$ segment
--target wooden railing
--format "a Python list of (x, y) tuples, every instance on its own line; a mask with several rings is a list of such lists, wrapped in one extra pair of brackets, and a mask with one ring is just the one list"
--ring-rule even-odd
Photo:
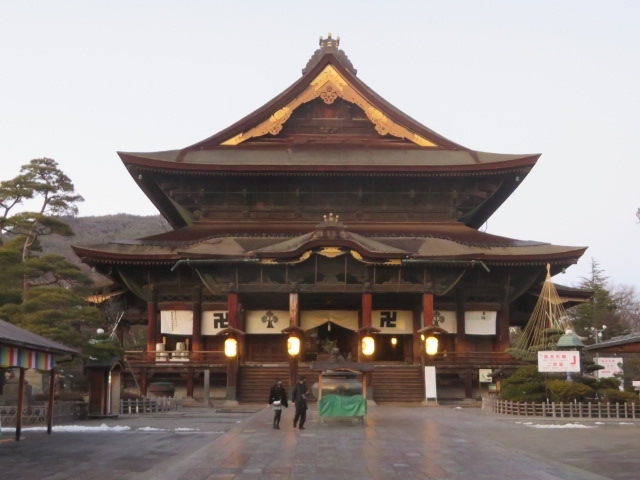
[[(87, 403), (80, 401), (78, 402), (54, 402), (53, 415), (53, 424), (58, 424), (87, 418)], [(40, 425), (46, 423), (48, 403), (42, 403), (24, 407), (22, 413), (22, 425), (27, 426)], [(16, 425), (16, 416), (18, 412), (17, 406), (0, 406), (0, 425), (7, 427)]]
[(159, 352), (155, 351), (143, 351), (136, 350), (132, 351), (125, 351), (124, 361), (131, 364), (142, 363), (152, 363), (165, 364), (169, 363), (174, 364), (189, 363), (226, 364), (227, 359), (223, 351), (196, 351), (174, 350), (167, 350)]
[[(125, 352), (125, 362), (132, 364), (141, 363), (170, 364), (193, 363), (218, 364), (226, 365), (227, 359), (223, 351), (193, 351), (181, 350), (147, 351), (134, 350)], [(520, 365), (519, 361), (505, 352), (446, 352), (427, 357), (427, 363), (438, 365), (462, 365), (481, 366)], [(307, 358), (309, 362), (315, 359)]]
[(139, 414), (165, 412), (178, 410), (182, 407), (182, 403), (181, 399), (166, 397), (160, 397), (152, 398), (144, 397), (146, 398), (126, 399), (121, 400), (120, 407), (120, 414)]
[(501, 400), (495, 397), (483, 397), (482, 406), (483, 411), (499, 414), (520, 416), (537, 417), (572, 418), (596, 418), (633, 419), (640, 418), (640, 404), (632, 403), (590, 402), (586, 403), (570, 402), (565, 403), (529, 402), (517, 402)]

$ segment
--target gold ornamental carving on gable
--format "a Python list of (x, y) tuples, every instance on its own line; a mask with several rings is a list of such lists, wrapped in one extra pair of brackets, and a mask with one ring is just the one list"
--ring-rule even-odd
[(276, 135), (282, 130), (284, 123), (288, 120), (295, 109), (301, 105), (319, 97), (327, 104), (331, 104), (339, 97), (360, 107), (365, 113), (368, 118), (374, 125), (377, 132), (383, 136), (389, 134), (396, 137), (406, 139), (420, 146), (427, 147), (438, 147), (435, 143), (411, 131), (390, 119), (370, 103), (345, 80), (331, 65), (327, 65), (302, 93), (292, 100), (285, 106), (274, 112), (269, 118), (254, 127), (231, 138), (221, 143), (221, 145), (237, 145), (253, 137), (259, 137), (267, 134)]
[(334, 258), (342, 255), (345, 253), (341, 248), (337, 247), (323, 247), (319, 252), (318, 250), (318, 254), (324, 256), (328, 258)]

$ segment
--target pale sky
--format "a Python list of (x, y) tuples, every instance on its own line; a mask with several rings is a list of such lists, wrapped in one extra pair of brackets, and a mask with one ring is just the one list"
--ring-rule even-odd
[(471, 149), (499, 153), (542, 153), (538, 165), (483, 229), (490, 233), (525, 240), (536, 240), (562, 245), (589, 247), (581, 262), (553, 280), (571, 286), (589, 274), (592, 257), (614, 284), (640, 287), (640, 227), (634, 214), (640, 205), (640, 161), (635, 147), (640, 127), (640, 2), (633, 0), (609, 2), (583, 0), (419, 1), (378, 0), (329, 2), (281, 1), (180, 1), (0, 0), (0, 180), (17, 176), (20, 166), (39, 156), (54, 158), (86, 200), (80, 207), (80, 216), (122, 213), (153, 215), (158, 212), (140, 191), (122, 165), (116, 151), (156, 151), (181, 148), (208, 137), (255, 110), (296, 81), (318, 45), (318, 38), (332, 32), (358, 71), (358, 77), (397, 108), (444, 136)]

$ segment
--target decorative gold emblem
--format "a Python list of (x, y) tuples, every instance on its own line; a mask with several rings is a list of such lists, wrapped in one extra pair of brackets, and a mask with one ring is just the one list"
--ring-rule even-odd
[(396, 137), (406, 139), (418, 145), (426, 147), (438, 147), (436, 144), (396, 123), (371, 104), (344, 79), (331, 65), (327, 65), (323, 70), (310, 84), (304, 91), (285, 106), (275, 112), (266, 120), (245, 132), (239, 134), (221, 143), (221, 145), (237, 145), (253, 137), (259, 137), (267, 134), (276, 135), (281, 131), (284, 124), (290, 117), (294, 110), (301, 105), (319, 97), (327, 104), (331, 104), (339, 97), (360, 107), (374, 125), (377, 132), (381, 135), (389, 134)]
[(334, 258), (342, 255), (345, 253), (341, 248), (337, 247), (324, 247), (317, 253), (320, 255), (330, 258)]

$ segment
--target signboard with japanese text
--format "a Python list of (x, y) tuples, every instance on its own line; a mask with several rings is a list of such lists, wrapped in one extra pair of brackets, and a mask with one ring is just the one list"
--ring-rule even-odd
[(623, 373), (622, 365), (623, 365), (623, 357), (596, 357), (595, 363), (606, 368), (601, 369), (596, 371), (597, 378), (609, 378), (614, 377)]
[(539, 372), (580, 372), (580, 353), (576, 350), (569, 351), (538, 351), (538, 368)]

